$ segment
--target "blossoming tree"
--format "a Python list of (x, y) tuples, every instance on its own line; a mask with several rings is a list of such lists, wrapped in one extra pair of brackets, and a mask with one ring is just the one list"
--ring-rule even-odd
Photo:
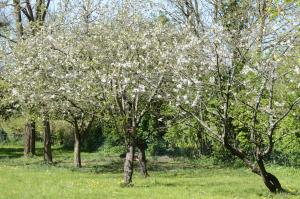
[[(187, 52), (181, 60), (195, 60), (197, 63), (184, 62), (174, 68), (174, 79), (178, 80), (175, 90), (178, 94), (175, 100), (178, 107), (186, 113), (194, 117), (210, 136), (217, 140), (234, 155), (244, 162), (254, 173), (260, 175), (268, 189), (272, 192), (280, 192), (284, 190), (278, 179), (265, 168), (264, 160), (271, 154), (275, 144), (277, 130), (283, 120), (300, 103), (299, 92), (283, 93), (283, 90), (292, 90), (297, 87), (299, 61), (294, 55), (294, 51), (298, 49), (299, 37), (298, 25), (299, 9), (294, 2), (282, 3), (282, 10), (271, 12), (275, 5), (270, 2), (262, 0), (255, 3), (249, 1), (241, 2), (235, 2), (227, 1), (222, 4), (216, 3), (212, 10), (218, 8), (216, 16), (207, 22), (204, 29), (194, 36), (200, 45)], [(198, 52), (195, 57), (193, 52)]]

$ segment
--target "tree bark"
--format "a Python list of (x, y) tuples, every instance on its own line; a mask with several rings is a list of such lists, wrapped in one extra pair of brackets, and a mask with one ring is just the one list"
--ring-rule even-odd
[(81, 168), (81, 153), (80, 149), (81, 137), (79, 132), (77, 128), (75, 128), (74, 134), (75, 138), (74, 149), (74, 167), (77, 168)]
[(30, 125), (31, 125), (31, 133), (30, 146), (31, 154), (34, 155), (36, 154), (35, 149), (36, 132), (36, 126), (34, 121), (32, 121)]
[(26, 123), (25, 125), (24, 138), (24, 155), (25, 157), (29, 157), (30, 153), (30, 148), (31, 132), (31, 127), (30, 123)]
[(16, 32), (18, 39), (21, 39), (23, 35), (23, 29), (22, 20), (21, 9), (20, 0), (13, 0), (14, 8), (14, 14), (16, 22)]
[(145, 177), (145, 178), (149, 176), (147, 168), (147, 162), (146, 158), (145, 149), (140, 147), (139, 148), (138, 155), (138, 159), (140, 167), (141, 174)]
[(243, 152), (239, 150), (234, 147), (229, 143), (228, 138), (225, 133), (224, 141), (223, 145), (234, 155), (241, 159), (248, 167), (252, 169), (252, 172), (261, 176), (263, 180), (264, 183), (269, 190), (270, 192), (274, 193), (281, 192), (285, 192), (276, 176), (266, 171), (263, 160), (263, 158), (258, 152), (255, 156), (257, 166), (250, 161), (250, 160), (246, 158), (246, 153)]
[(47, 163), (52, 163), (52, 159), (51, 142), (51, 138), (50, 123), (48, 119), (45, 119), (44, 122), (44, 161)]
[(270, 173), (266, 171), (263, 160), (262, 159), (258, 159), (257, 162), (259, 170), (259, 174), (262, 178), (264, 183), (269, 190), (270, 191), (273, 193), (282, 192), (284, 192), (284, 190), (281, 185), (277, 177)]
[(127, 152), (126, 155), (124, 165), (124, 183), (125, 185), (129, 185), (132, 181), (133, 169), (134, 150), (134, 147), (132, 142), (128, 144)]
[(127, 150), (124, 165), (124, 183), (125, 185), (129, 185), (132, 182), (133, 170), (134, 150), (135, 152), (134, 145), (134, 134), (135, 136), (136, 127), (134, 121), (131, 121), (130, 119), (129, 123), (131, 127), (129, 127), (126, 129), (127, 139)]
[(35, 139), (36, 135), (35, 128), (35, 122), (32, 121), (25, 124), (24, 141), (24, 155), (25, 157), (29, 157), (30, 153), (32, 155), (35, 155)]

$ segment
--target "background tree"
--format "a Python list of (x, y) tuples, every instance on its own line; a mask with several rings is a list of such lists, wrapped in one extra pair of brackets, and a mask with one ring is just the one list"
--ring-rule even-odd
[[(32, 1), (28, 0), (23, 1), (21, 0), (13, 0), (11, 1), (6, 1), (5, 3), (1, 3), (5, 6), (5, 13), (13, 13), (12, 14), (14, 23), (11, 23), (11, 27), (12, 25), (16, 26), (10, 30), (15, 30), (9, 34), (11, 35), (5, 35), (1, 34), (3, 38), (5, 38), (9, 41), (13, 43), (13, 44), (5, 50), (10, 52), (10, 49), (14, 48), (14, 44), (25, 38), (29, 35), (35, 35), (41, 28), (43, 26), (46, 19), (46, 15), (49, 9), (50, 0), (45, 1), (45, 0)], [(25, 147), (24, 151), (26, 157), (29, 153), (35, 154), (35, 123), (31, 117), (25, 126), (27, 130), (24, 135), (25, 141)], [(50, 142), (49, 140), (45, 140), (45, 144)], [(45, 135), (44, 138), (50, 137), (50, 135)], [(18, 39), (10, 39), (16, 37)], [(44, 146), (47, 148), (50, 150), (51, 148)], [(9, 14), (6, 16), (10, 16)]]

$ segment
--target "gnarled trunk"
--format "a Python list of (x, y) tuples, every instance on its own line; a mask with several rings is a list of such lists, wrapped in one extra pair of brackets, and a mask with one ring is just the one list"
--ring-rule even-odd
[(247, 159), (246, 154), (240, 150), (237, 149), (230, 145), (227, 138), (225, 137), (223, 145), (234, 155), (241, 159), (247, 166), (248, 167), (252, 169), (252, 172), (262, 177), (264, 183), (269, 190), (270, 191), (274, 193), (279, 192), (283, 192), (285, 191), (282, 187), (278, 179), (272, 174), (266, 171), (263, 160), (264, 159), (257, 154), (255, 157), (257, 164), (258, 165), (253, 164), (251, 160)]
[(147, 162), (146, 158), (145, 149), (143, 148), (139, 148), (138, 155), (138, 162), (139, 160), (140, 169), (141, 173), (145, 178), (149, 176), (147, 168)]
[(80, 145), (81, 139), (80, 134), (77, 128), (75, 128), (74, 134), (75, 138), (74, 149), (74, 167), (77, 168), (81, 168), (81, 158)]
[(277, 177), (270, 173), (266, 171), (263, 160), (262, 159), (258, 159), (257, 161), (259, 172), (259, 174), (262, 178), (264, 183), (270, 191), (274, 193), (279, 192), (284, 192), (284, 190), (281, 185)]
[(48, 119), (45, 119), (44, 122), (44, 161), (48, 163), (52, 163), (52, 159), (51, 142), (51, 137), (50, 124)]

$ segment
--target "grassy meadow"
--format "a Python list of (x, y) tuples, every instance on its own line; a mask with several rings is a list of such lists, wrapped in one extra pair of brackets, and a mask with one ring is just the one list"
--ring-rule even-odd
[(0, 199), (38, 199), (45, 198), (58, 199), (62, 198), (79, 199), (104, 199), (108, 198), (157, 199), (193, 199), (210, 198), (214, 199), (251, 198), (300, 198), (300, 169), (275, 166), (269, 166), (268, 169), (278, 176), (284, 188), (291, 193), (279, 194), (275, 195), (268, 192), (260, 178), (244, 168), (233, 168), (222, 166), (214, 165), (211, 161), (206, 159), (194, 161), (183, 159), (165, 157), (149, 157), (149, 167), (150, 177), (145, 179), (140, 175), (137, 164), (134, 176), (134, 182), (132, 187), (122, 187), (122, 159), (116, 154), (109, 154), (101, 151), (92, 153), (82, 153), (83, 169), (72, 169), (72, 151), (67, 151), (57, 147), (54, 150), (54, 165), (45, 165), (43, 162), (41, 145), (38, 145), (36, 157), (26, 159), (23, 156), (23, 149), (21, 145), (0, 145)]

